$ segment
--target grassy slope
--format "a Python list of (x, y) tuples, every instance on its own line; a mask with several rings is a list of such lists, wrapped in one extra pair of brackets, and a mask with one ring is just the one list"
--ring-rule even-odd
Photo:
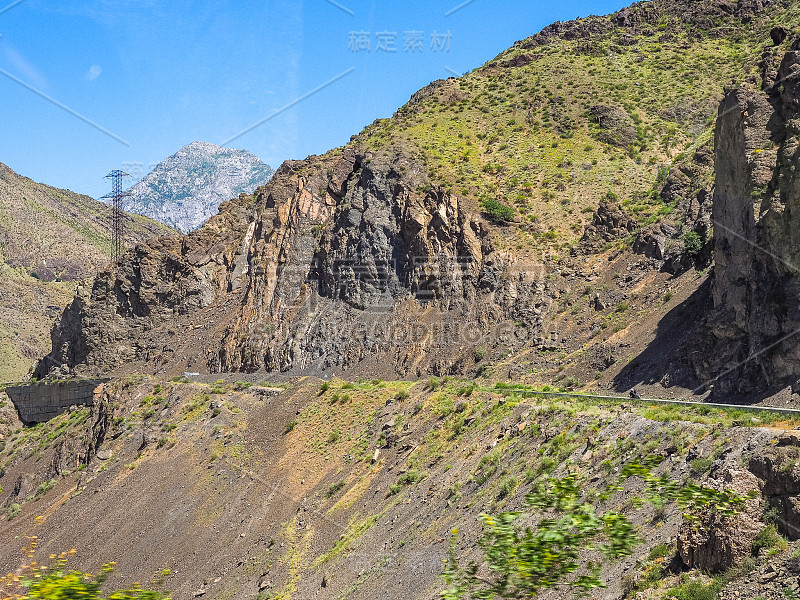
[[(108, 262), (111, 245), (110, 207), (91, 198), (34, 182), (17, 174), (0, 163), (0, 288), (3, 310), (0, 316), (0, 381), (18, 380), (25, 375), (37, 358), (49, 349), (49, 332), (54, 319), (71, 298), (77, 282), (92, 276)], [(174, 230), (147, 218), (132, 215), (126, 224), (128, 246), (153, 236), (172, 234)]]
[[(639, 26), (637, 35), (628, 37), (629, 30), (618, 28), (586, 40), (553, 39), (540, 46), (526, 48), (530, 40), (520, 42), (487, 65), (463, 76), (433, 85), (427, 96), (400, 109), (393, 118), (380, 120), (367, 127), (353, 144), (373, 151), (402, 152), (425, 162), (431, 180), (476, 203), (492, 197), (514, 208), (517, 225), (506, 243), (522, 252), (573, 246), (602, 198), (612, 192), (641, 222), (654, 221), (671, 211), (654, 193), (659, 181), (659, 172), (701, 144), (711, 140), (718, 105), (724, 86), (758, 72), (763, 46), (771, 46), (769, 31), (775, 24), (790, 27), (800, 24), (800, 7), (775, 9), (746, 26), (734, 17), (720, 18), (701, 33), (664, 8), (657, 24)], [(617, 106), (629, 114), (636, 132), (633, 143), (621, 148), (598, 140), (599, 129), (589, 110), (596, 105)], [(522, 56), (531, 61), (522, 66), (501, 66)], [(611, 23), (611, 17), (591, 17), (597, 23)], [(653, 2), (652, 12), (665, 2)]]

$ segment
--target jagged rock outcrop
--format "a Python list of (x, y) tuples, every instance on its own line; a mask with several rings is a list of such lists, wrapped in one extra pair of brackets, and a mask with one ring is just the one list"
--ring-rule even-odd
[[(606, 201), (602, 202), (593, 215), (592, 223), (586, 226), (580, 244), (582, 253), (597, 252), (605, 243), (634, 234), (633, 251), (655, 261), (664, 271), (675, 274), (682, 272), (694, 265), (705, 267), (710, 263), (712, 248), (711, 201), (714, 176), (713, 152), (709, 143), (696, 149), (692, 157), (675, 164), (672, 168), (664, 170), (665, 175), (659, 179), (660, 190), (659, 195), (664, 204), (673, 207), (670, 213), (661, 221), (648, 226), (642, 226), (620, 206), (614, 207)], [(690, 230), (698, 234), (702, 247), (696, 254), (689, 256), (684, 252), (683, 235)]]
[(633, 246), (633, 250), (638, 253), (642, 254), (649, 258), (660, 260), (666, 259), (668, 250), (667, 245), (668, 241), (674, 236), (676, 232), (675, 228), (665, 223), (660, 224), (640, 231), (637, 236)]
[[(226, 329), (218, 359), (212, 359), (212, 369), (231, 370), (265, 367), (269, 370), (346, 368), (378, 355), (389, 359), (398, 374), (424, 370), (445, 374), (458, 361), (464, 347), (470, 348), (497, 334), (511, 336), (510, 343), (523, 343), (528, 337), (524, 327), (539, 328), (543, 320), (534, 297), (544, 289), (534, 270), (515, 266), (512, 256), (494, 250), (485, 224), (467, 212), (459, 199), (428, 184), (422, 167), (401, 156), (359, 155), (348, 149), (339, 156), (328, 179), (298, 177), (289, 187), (280, 170), (275, 184), (258, 192), (257, 204), (263, 212), (255, 225), (249, 262), (253, 269), (241, 315)], [(497, 330), (491, 326), (505, 320), (510, 328)]]
[(797, 466), (800, 458), (800, 434), (792, 432), (782, 435), (774, 447), (767, 448), (752, 457), (749, 463), (749, 469), (763, 481), (762, 493), (767, 503), (775, 513), (774, 521), (780, 532), (792, 540), (800, 539), (800, 471)]
[(599, 127), (594, 136), (600, 141), (623, 148), (627, 148), (636, 140), (637, 132), (633, 119), (622, 107), (610, 105), (594, 105), (588, 110), (593, 120)]
[[(397, 373), (460, 371), (472, 364), (475, 346), (502, 342), (511, 348), (535, 342), (548, 311), (541, 267), (519, 263), (508, 253), (495, 250), (486, 223), (466, 210), (459, 198), (431, 185), (422, 167), (404, 156), (361, 154), (348, 147), (333, 157), (287, 162), (257, 195), (226, 204), (205, 228), (182, 239), (165, 239), (138, 246), (120, 263), (98, 277), (92, 289), (76, 297), (53, 332), (53, 352), (38, 365), (37, 376), (77, 369), (81, 374), (104, 372), (129, 362), (151, 361), (168, 370), (199, 363), (213, 371), (258, 370), (342, 370), (380, 356)], [(193, 344), (180, 351), (163, 340), (174, 340), (184, 318), (198, 331)]]
[[(698, 148), (691, 157), (677, 163), (668, 170), (659, 195), (664, 203), (673, 207), (672, 213), (662, 221), (638, 231), (633, 247), (633, 251), (662, 262), (662, 267), (665, 271), (676, 274), (694, 265), (705, 268), (711, 262), (713, 229), (711, 217), (714, 176), (713, 152), (709, 143)], [(689, 230), (696, 233), (701, 245), (698, 251), (690, 255), (685, 252), (684, 237)]]
[(603, 201), (593, 215), (591, 224), (586, 226), (581, 241), (583, 248), (588, 251), (595, 251), (603, 244), (635, 233), (638, 227), (637, 222), (619, 206), (615, 206)]
[(561, 38), (569, 40), (586, 40), (609, 32), (615, 27), (628, 29), (633, 34), (639, 33), (646, 27), (658, 26), (662, 19), (669, 16), (679, 19), (694, 28), (696, 36), (712, 35), (720, 35), (724, 33), (715, 27), (715, 23), (722, 18), (734, 16), (743, 23), (748, 23), (771, 6), (778, 0), (674, 0), (653, 0), (646, 2), (639, 2), (608, 16), (595, 16), (563, 22), (559, 21), (547, 26), (539, 33), (519, 45), (524, 48), (534, 48), (545, 44), (555, 38)]
[(249, 211), (230, 201), (228, 209), (219, 215), (213, 225), (192, 236), (161, 238), (137, 246), (126, 254), (125, 259), (112, 265), (96, 277), (91, 289), (79, 287), (73, 300), (58, 319), (52, 331), (52, 351), (38, 363), (34, 375), (40, 378), (50, 375), (63, 376), (77, 373), (82, 375), (105, 372), (125, 362), (148, 359), (163, 346), (163, 340), (175, 335), (176, 319), (208, 306), (232, 285), (231, 280), (235, 275), (235, 258)]
[(762, 511), (760, 503), (758, 478), (748, 471), (727, 466), (703, 484), (714, 489), (733, 491), (746, 499), (744, 505), (736, 514), (725, 515), (718, 511), (704, 510), (699, 516), (698, 521), (684, 521), (677, 539), (677, 549), (683, 563), (690, 567), (711, 572), (722, 572), (739, 563), (742, 559), (751, 555), (754, 540), (764, 526), (761, 521)]
[(779, 552), (756, 569), (745, 576), (725, 584), (718, 594), (719, 600), (739, 600), (753, 598), (759, 598), (765, 600), (783, 600), (800, 592), (800, 560), (793, 556), (794, 552)]
[(783, 57), (779, 71), (779, 83), (763, 93), (745, 86), (727, 94), (720, 108), (715, 137), (716, 173), (713, 213), (715, 271), (712, 287), (714, 310), (698, 337), (690, 359), (700, 380), (715, 384), (717, 395), (761, 393), (796, 383), (800, 377), (800, 347), (795, 336), (800, 326), (800, 284), (796, 265), (800, 264), (800, 244), (796, 222), (800, 215), (800, 179), (796, 172), (800, 150), (800, 76), (800, 52), (791, 49)]

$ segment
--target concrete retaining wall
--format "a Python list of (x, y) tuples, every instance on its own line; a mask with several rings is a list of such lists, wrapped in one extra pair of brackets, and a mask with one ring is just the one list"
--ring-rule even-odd
[(46, 382), (15, 386), (8, 386), (5, 390), (17, 410), (20, 419), (25, 425), (29, 425), (43, 422), (53, 418), (66, 411), (70, 406), (77, 405), (91, 406), (94, 402), (95, 392), (109, 379), (85, 379), (55, 382)]

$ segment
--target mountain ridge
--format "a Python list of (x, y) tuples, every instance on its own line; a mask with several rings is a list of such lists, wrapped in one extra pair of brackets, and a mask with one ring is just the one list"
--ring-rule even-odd
[(198, 227), (216, 212), (221, 202), (237, 196), (241, 193), (248, 193), (268, 181), (274, 170), (247, 151), (221, 147), (207, 142), (192, 142), (162, 161), (148, 174), (128, 190), (129, 196), (122, 201), (123, 210), (144, 215), (176, 228), (185, 233)]
[[(608, 15), (550, 27), (462, 78), (437, 81), (419, 91), (389, 119), (377, 120), (340, 149), (282, 164), (267, 185), (223, 203), (204, 226), (183, 237), (149, 239), (79, 290), (52, 330), (52, 352), (37, 365), (36, 377), (110, 375), (91, 407), (76, 408), (36, 428), (22, 428), (11, 408), (0, 401), (0, 529), (11, 538), (28, 534), (37, 522), (43, 556), (76, 546), (85, 572), (114, 559), (126, 584), (172, 569), (165, 586), (178, 598), (434, 598), (446, 587), (441, 577), (447, 556), (491, 581), (491, 544), (480, 536), (497, 523), (504, 538), (536, 540), (542, 524), (559, 526), (555, 541), (571, 540), (570, 522), (531, 506), (548, 485), (574, 486), (581, 515), (615, 524), (613, 510), (629, 517), (641, 542), (632, 555), (609, 561), (582, 546), (575, 576), (597, 563), (607, 586), (591, 593), (604, 600), (787, 598), (800, 589), (800, 437), (795, 413), (800, 364), (794, 333), (800, 331), (797, 216), (800, 187), (800, 5), (790, 2), (654, 0)], [(696, 500), (718, 493), (741, 495), (737, 507), (691, 509), (668, 499), (684, 485)], [(544, 543), (517, 564), (521, 581), (549, 555)], [(0, 547), (0, 567), (11, 573), (19, 560), (10, 545)], [(562, 598), (570, 592), (556, 582), (543, 598)], [(650, 402), (655, 397), (692, 400), (697, 405)], [(623, 476), (651, 467), (651, 481)], [(740, 410), (713, 405), (719, 401), (748, 404)]]

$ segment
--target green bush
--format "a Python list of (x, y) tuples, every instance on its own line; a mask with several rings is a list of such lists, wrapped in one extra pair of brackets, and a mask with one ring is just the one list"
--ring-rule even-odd
[(478, 386), (475, 382), (471, 382), (471, 383), (463, 387), (457, 388), (456, 392), (458, 396), (462, 396), (469, 397), (476, 390)]
[(685, 255), (693, 258), (699, 255), (702, 249), (703, 242), (699, 234), (692, 230), (684, 232), (683, 241), (683, 247)]
[(518, 479), (513, 476), (507, 476), (500, 484), (498, 494), (499, 499), (505, 498), (514, 492), (518, 484)]
[(718, 582), (713, 582), (707, 585), (697, 581), (692, 581), (675, 588), (668, 593), (668, 597), (672, 597), (681, 600), (718, 600), (718, 593), (720, 586)]
[[(157, 591), (144, 590), (135, 583), (132, 588), (112, 592), (107, 596), (101, 596), (101, 589), (107, 578), (114, 571), (113, 563), (104, 564), (99, 573), (95, 574), (66, 569), (66, 555), (62, 554), (58, 561), (49, 567), (41, 567), (35, 564), (31, 565), (21, 577), (18, 585), (27, 590), (24, 597), (29, 600), (56, 600), (60, 599), (109, 600), (169, 600), (169, 596)], [(18, 597), (13, 589), (18, 583), (9, 577), (0, 580), (0, 597)], [(169, 575), (170, 571), (166, 570), (160, 574), (160, 579)]]
[(758, 554), (761, 549), (773, 550), (784, 550), (788, 548), (788, 544), (786, 540), (777, 530), (774, 524), (769, 524), (754, 538), (752, 549), (754, 554)]
[(55, 479), (51, 479), (44, 482), (39, 485), (35, 493), (35, 498), (38, 498), (43, 495), (47, 493), (56, 484), (57, 480)]
[(338, 482), (331, 485), (325, 494), (326, 498), (330, 498), (336, 494), (345, 487), (345, 481), (342, 480)]
[(671, 545), (666, 543), (662, 543), (657, 545), (652, 548), (648, 554), (648, 560), (654, 560), (659, 558), (663, 558), (667, 557), (670, 553), (672, 549)]
[(481, 457), (476, 473), (473, 475), (473, 479), (478, 487), (484, 484), (497, 470), (500, 460), (500, 455), (499, 451), (495, 450)]
[(9, 521), (13, 519), (21, 512), (22, 508), (20, 504), (17, 503), (13, 503), (7, 507), (5, 511), (6, 516)]
[[(631, 555), (636, 544), (641, 541), (632, 522), (622, 513), (611, 511), (599, 513), (584, 493), (585, 481), (574, 473), (562, 479), (551, 479), (536, 486), (526, 498), (530, 514), (518, 511), (500, 513), (496, 515), (480, 514), (484, 532), (477, 544), (484, 552), (485, 570), (475, 561), (463, 568), (456, 552), (458, 530), (453, 530), (448, 557), (442, 576), (447, 586), (441, 597), (445, 600), (460, 600), (466, 598), (511, 598), (534, 597), (545, 590), (564, 586), (584, 595), (597, 588), (606, 587), (602, 572), (603, 563)], [(683, 484), (653, 475), (648, 466), (631, 463), (623, 468), (618, 483), (632, 477), (640, 478), (646, 486), (642, 501), (657, 498), (661, 501), (675, 501), (679, 508), (695, 518), (698, 511), (710, 508), (724, 515), (734, 514), (743, 506), (746, 498), (728, 490), (722, 492), (692, 484)], [(672, 595), (683, 600), (704, 600), (714, 598), (722, 580), (715, 580), (711, 591), (714, 595), (704, 596), (704, 587), (691, 587), (687, 584), (673, 590)], [(585, 563), (584, 552), (596, 552), (601, 558), (580, 575), (575, 575)], [(520, 525), (520, 517), (530, 517), (535, 513), (545, 516), (534, 527)], [(606, 499), (614, 490), (610, 487), (601, 493)], [(481, 462), (493, 463), (487, 454)]]
[(490, 198), (481, 201), (480, 205), (486, 215), (491, 218), (496, 220), (507, 221), (513, 220), (514, 214), (514, 209), (495, 199)]
[(700, 474), (704, 473), (709, 470), (714, 461), (714, 459), (710, 457), (702, 458), (704, 457), (697, 457), (699, 458), (692, 459), (689, 464), (691, 471), (696, 474)]
[(409, 469), (405, 474), (401, 475), (398, 479), (398, 483), (402, 485), (409, 485), (413, 484), (422, 479), (422, 475), (415, 469)]

